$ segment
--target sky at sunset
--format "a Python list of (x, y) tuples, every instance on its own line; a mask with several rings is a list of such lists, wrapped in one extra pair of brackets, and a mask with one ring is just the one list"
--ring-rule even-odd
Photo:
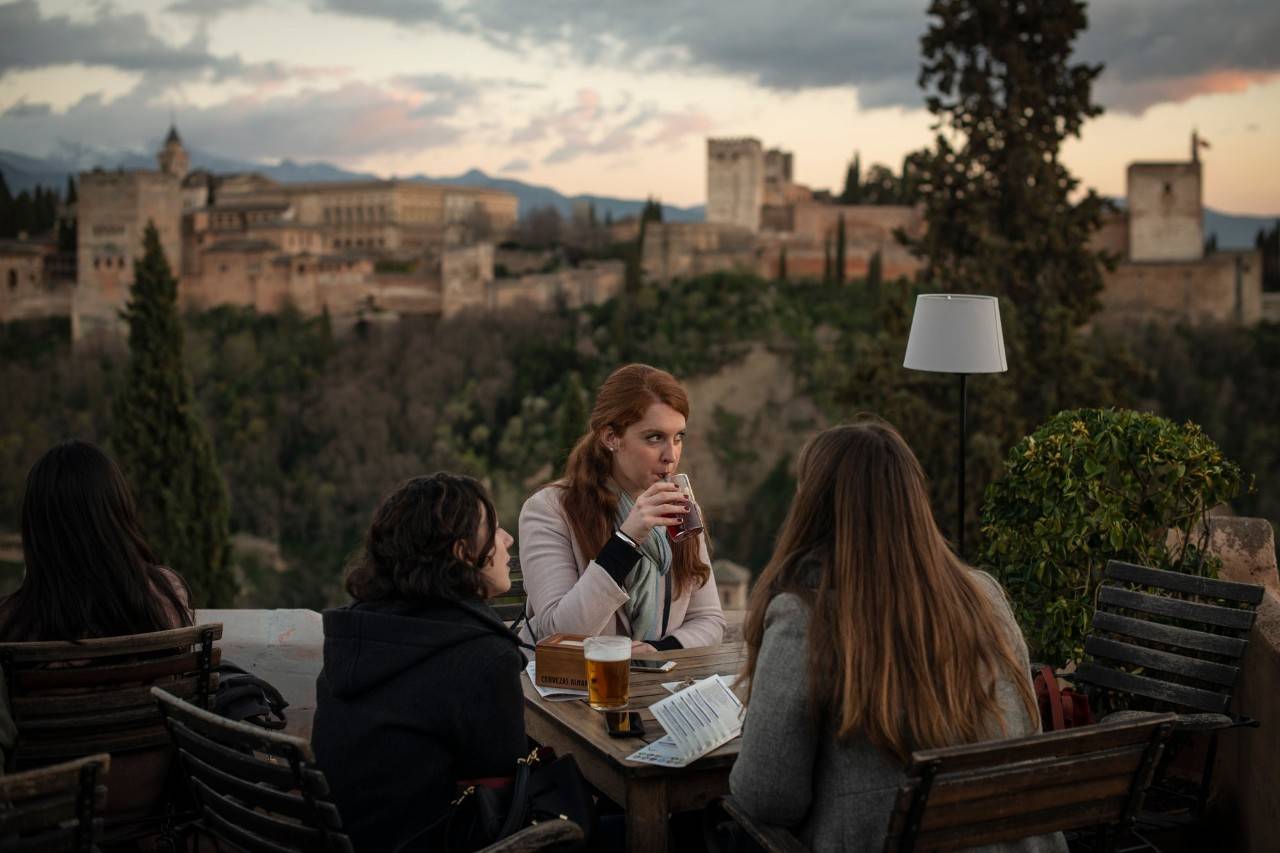
[[(0, 0), (0, 148), (38, 156), (67, 156), (80, 149), (154, 150), (173, 116), (189, 148), (250, 161), (319, 160), (383, 175), (451, 175), (473, 168), (574, 193), (659, 198), (682, 206), (704, 202), (706, 136), (752, 136), (795, 153), (797, 181), (838, 190), (850, 155), (898, 166), (905, 152), (928, 144), (930, 120), (915, 82), (927, 3), (922, 0), (469, 0), (190, 0), (134, 1)], [(1233, 213), (1280, 214), (1280, 3), (1248, 0), (1098, 0), (1089, 4), (1090, 29), (1079, 41), (1080, 58), (1106, 66), (1094, 93), (1107, 112), (1065, 147), (1064, 160), (1086, 184), (1108, 194), (1122, 195), (1128, 161), (1187, 159), (1193, 127), (1213, 146), (1205, 152), (1205, 204)]]

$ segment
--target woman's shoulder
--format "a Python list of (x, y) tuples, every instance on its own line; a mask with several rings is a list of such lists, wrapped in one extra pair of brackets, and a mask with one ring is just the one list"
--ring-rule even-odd
[(797, 630), (802, 632), (806, 630), (810, 619), (810, 604), (798, 594), (790, 592), (783, 592), (774, 596), (766, 609), (765, 622), (765, 630)]
[(528, 497), (523, 504), (521, 512), (521, 518), (530, 517), (545, 517), (553, 514), (557, 516), (562, 515), (565, 488), (562, 481), (556, 481), (541, 488)]
[(176, 570), (164, 565), (155, 565), (154, 569), (160, 580), (152, 582), (163, 584), (178, 602), (189, 618), (184, 619), (183, 614), (174, 609), (171, 600), (166, 597), (162, 596), (162, 606), (167, 617), (174, 627), (180, 627), (191, 622), (194, 616), (189, 587), (185, 580)]

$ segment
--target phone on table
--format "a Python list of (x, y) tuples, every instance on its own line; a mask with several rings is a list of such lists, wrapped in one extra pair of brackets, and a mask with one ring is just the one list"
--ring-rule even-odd
[(630, 663), (630, 670), (640, 672), (667, 672), (676, 667), (676, 661), (662, 661), (652, 660), (632, 659)]
[(604, 713), (607, 733), (612, 737), (624, 738), (629, 737), (638, 737), (646, 734), (640, 713), (635, 711), (606, 711)]

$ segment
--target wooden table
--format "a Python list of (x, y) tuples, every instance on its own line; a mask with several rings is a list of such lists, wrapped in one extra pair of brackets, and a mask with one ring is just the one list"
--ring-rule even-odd
[(661, 683), (718, 674), (737, 675), (746, 659), (745, 647), (739, 640), (713, 647), (672, 651), (658, 655), (656, 659), (677, 661), (677, 667), (666, 673), (630, 673), (631, 706), (641, 706), (647, 735), (642, 738), (611, 738), (606, 733), (602, 714), (589, 708), (585, 701), (550, 701), (540, 698), (527, 677), (522, 676), (525, 704), (525, 722), (528, 735), (541, 744), (554, 747), (559, 754), (572, 753), (589, 782), (626, 810), (626, 833), (628, 848), (633, 853), (666, 852), (668, 816), (671, 812), (699, 809), (728, 791), (728, 774), (741, 746), (740, 737), (684, 768), (673, 769), (627, 761), (626, 756), (665, 734), (647, 707), (669, 694)]

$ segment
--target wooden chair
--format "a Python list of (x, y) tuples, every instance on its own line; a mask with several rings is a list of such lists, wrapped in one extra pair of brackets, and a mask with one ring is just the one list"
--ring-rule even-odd
[(518, 627), (517, 623), (523, 621), (527, 596), (524, 586), (518, 555), (511, 555), (510, 564), (511, 587), (509, 591), (494, 599), (490, 602), (502, 620)]
[(110, 764), (110, 755), (98, 754), (26, 772), (0, 776), (0, 849), (10, 853), (56, 853), (67, 852), (88, 853), (101, 836), (102, 822), (94, 813), (106, 800), (106, 786), (101, 782)]
[(169, 738), (148, 690), (155, 684), (207, 707), (216, 688), (216, 676), (211, 670), (220, 662), (220, 650), (213, 645), (223, 632), (219, 623), (144, 634), (69, 642), (0, 643), (0, 661), (7, 683), (17, 739), (7, 758), (6, 769), (10, 772), (97, 753), (117, 753), (169, 745)]
[[(1098, 833), (1095, 849), (1110, 850), (1120, 829), (1131, 825), (1175, 721), (1175, 714), (1152, 714), (1142, 718), (1020, 738), (915, 752), (907, 767), (908, 780), (899, 790), (889, 821), (884, 850), (888, 853), (969, 848), (1060, 831), (1089, 829)], [(805, 849), (795, 836), (781, 828), (756, 824), (729, 796), (724, 807), (757, 843), (772, 853), (798, 853)]]
[[(351, 839), (343, 832), (339, 811), (331, 799), (324, 773), (318, 769), (309, 743), (297, 737), (222, 718), (156, 688), (152, 692), (176, 743), (184, 772), (201, 814), (200, 829), (238, 849), (276, 853), (295, 851), (352, 851)], [(553, 845), (583, 840), (582, 830), (570, 821), (558, 820), (533, 825), (485, 849), (484, 853), (519, 853), (541, 850)]]
[(1095, 708), (1105, 713), (1123, 696), (1122, 704), (1177, 712), (1176, 731), (1183, 733), (1210, 732), (1205, 769), (1197, 788), (1190, 796), (1199, 814), (1207, 797), (1217, 746), (1217, 733), (1228, 728), (1258, 725), (1253, 719), (1231, 713), (1230, 706), (1247, 640), (1265, 589), (1259, 585), (1210, 579), (1110, 560), (1106, 568), (1090, 633), (1085, 642), (1086, 659), (1069, 679), (1086, 687)]

